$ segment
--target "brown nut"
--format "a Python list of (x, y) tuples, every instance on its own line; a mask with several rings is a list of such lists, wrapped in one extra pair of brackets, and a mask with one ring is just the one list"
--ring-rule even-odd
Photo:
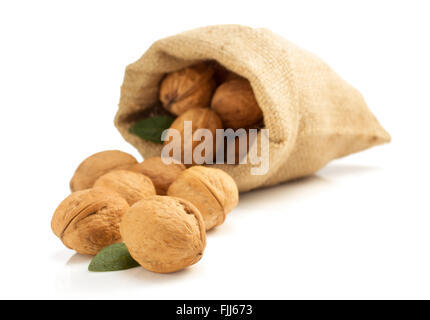
[[(201, 155), (209, 159), (213, 160), (216, 154), (216, 129), (221, 129), (223, 128), (221, 120), (216, 113), (207, 108), (198, 108), (189, 110), (175, 119), (175, 120), (171, 125), (168, 134), (170, 134), (170, 130), (176, 130), (180, 133), (181, 139), (174, 140), (173, 137), (163, 143), (166, 144), (172, 143), (174, 147), (178, 143), (180, 143), (181, 155), (181, 159), (172, 155), (174, 158), (182, 163), (189, 164), (195, 164), (193, 154), (196, 147), (201, 144), (210, 143), (204, 140), (200, 141), (196, 138), (197, 141), (194, 141), (196, 130), (201, 129), (208, 129), (212, 135), (212, 147), (210, 150), (211, 154), (206, 155), (206, 150), (202, 149)], [(192, 121), (192, 132), (193, 136), (191, 144), (191, 150), (187, 150), (192, 154), (188, 155), (185, 155), (186, 150), (186, 143), (189, 143), (184, 135), (185, 121)], [(189, 163), (187, 157), (190, 157), (191, 163)]]
[(203, 219), (197, 208), (185, 200), (166, 196), (153, 196), (135, 203), (126, 213), (121, 223), (120, 231), (124, 241), (132, 257), (145, 268), (153, 272), (164, 273), (174, 272), (196, 263), (201, 259), (206, 245), (206, 234)]
[(114, 170), (98, 178), (94, 184), (94, 187), (101, 187), (109, 189), (116, 192), (127, 201), (129, 205), (131, 205), (140, 200), (145, 198), (156, 194), (155, 188), (150, 178), (144, 175), (139, 173), (126, 170)]
[(228, 81), (220, 85), (215, 92), (211, 104), (212, 108), (220, 117), (225, 127), (235, 129), (248, 127), (260, 121), (263, 116), (261, 109), (259, 107), (250, 84), (248, 80), (241, 78)]
[(143, 162), (133, 165), (126, 170), (137, 172), (143, 174), (151, 179), (158, 195), (165, 195), (169, 186), (177, 177), (180, 173), (186, 169), (185, 165), (172, 163), (173, 164), (166, 164), (163, 162), (161, 157), (154, 157), (143, 160)]
[(121, 218), (129, 207), (126, 200), (110, 190), (99, 188), (78, 191), (71, 194), (59, 204), (53, 216), (51, 223), (51, 227), (55, 235), (61, 239), (65, 246), (82, 254), (96, 255), (105, 246), (122, 241), (119, 230), (119, 225)]
[(219, 169), (203, 167), (204, 166), (194, 166), (186, 170), (172, 183), (167, 192), (168, 196), (172, 196), (182, 198), (189, 201), (196, 206), (202, 215), (206, 226), (206, 230), (210, 230), (214, 227), (223, 223), (227, 213), (231, 211), (238, 203), (238, 189), (235, 182), (230, 175)]
[(180, 115), (186, 111), (193, 108), (201, 108), (209, 106), (211, 97), (215, 88), (215, 81), (213, 77), (214, 70), (211, 66), (205, 63), (200, 63), (193, 66), (168, 74), (161, 82), (159, 96), (160, 100), (165, 108), (169, 111), (177, 115)]
[(109, 150), (96, 153), (85, 159), (77, 168), (70, 182), (70, 188), (72, 192), (85, 189), (91, 188), (99, 177), (112, 170), (124, 168), (137, 163), (137, 161), (131, 154), (116, 150)]

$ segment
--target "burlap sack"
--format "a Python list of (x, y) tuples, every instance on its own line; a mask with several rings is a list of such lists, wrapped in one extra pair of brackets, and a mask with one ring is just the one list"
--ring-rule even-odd
[(139, 60), (129, 65), (126, 69), (118, 111), (115, 120), (115, 124), (122, 135), (127, 141), (137, 148), (144, 158), (160, 155), (162, 145), (146, 141), (128, 132), (129, 127), (135, 121), (132, 115), (152, 105), (158, 98), (158, 89), (159, 83), (164, 74), (192, 65), (201, 60), (215, 60), (228, 69), (248, 79), (251, 84), (258, 102), (264, 114), (264, 121), (270, 135), (270, 168), (266, 175), (250, 175), (251, 164), (233, 165), (212, 165), (226, 171), (235, 179), (241, 192), (256, 188), (275, 184), (292, 179), (312, 174), (327, 164), (330, 160), (369, 148), (390, 141), (390, 136), (381, 126), (368, 108), (361, 94), (342, 79), (328, 66), (316, 56), (265, 29), (256, 29), (235, 25), (221, 25), (200, 28), (169, 37), (155, 42)]

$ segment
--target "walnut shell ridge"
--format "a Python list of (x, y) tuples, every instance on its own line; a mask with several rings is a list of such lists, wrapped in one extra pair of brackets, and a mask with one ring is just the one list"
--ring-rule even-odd
[(211, 98), (216, 85), (215, 81), (213, 77), (214, 71), (212, 67), (205, 63), (200, 63), (169, 74), (162, 80), (160, 87), (159, 98), (165, 108), (169, 111), (177, 115), (179, 115), (193, 108), (209, 107)]
[(170, 196), (182, 198), (189, 201), (196, 206), (202, 215), (206, 226), (207, 231), (223, 223), (227, 215), (238, 203), (239, 198), (237, 185), (230, 175), (219, 169), (200, 166), (194, 166), (184, 171), (170, 186), (167, 193)]
[(65, 246), (82, 254), (95, 255), (102, 249), (108, 245), (121, 241), (119, 226), (121, 218), (129, 207), (125, 199), (110, 190), (98, 188), (75, 191), (64, 199), (57, 208), (53, 216), (51, 223), (51, 227), (55, 235), (61, 239)]
[(196, 263), (201, 259), (206, 245), (206, 235), (203, 219), (197, 208), (187, 201), (182, 199), (165, 196), (153, 196), (136, 203), (127, 211), (122, 220), (120, 230), (123, 239), (132, 257), (147, 270), (160, 273), (168, 273), (177, 271)]
[(130, 171), (126, 170), (113, 170), (102, 176), (96, 180), (93, 187), (101, 187), (106, 188), (118, 193), (122, 197), (131, 205), (138, 201), (143, 199), (149, 196), (157, 194), (155, 188), (150, 178), (140, 173)]

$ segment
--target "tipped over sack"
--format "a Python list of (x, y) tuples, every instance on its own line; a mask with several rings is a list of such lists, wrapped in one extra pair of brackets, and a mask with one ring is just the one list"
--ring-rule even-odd
[(251, 175), (251, 163), (237, 165), (223, 164), (211, 165), (227, 172), (233, 177), (241, 191), (272, 185), (311, 174), (323, 167), (331, 160), (381, 144), (389, 142), (391, 137), (381, 126), (369, 109), (360, 93), (337, 75), (332, 69), (316, 56), (304, 50), (266, 29), (257, 29), (236, 25), (220, 25), (200, 28), (175, 35), (155, 42), (138, 61), (129, 65), (126, 69), (118, 111), (115, 120), (115, 125), (126, 140), (138, 149), (144, 158), (160, 155), (163, 146), (143, 139), (128, 132), (129, 128), (136, 120), (135, 115), (152, 106), (158, 101), (159, 84), (165, 74), (197, 63), (202, 60), (214, 60), (226, 68), (249, 80), (264, 117), (265, 128), (269, 130), (269, 145), (270, 163), (268, 172), (264, 175)]

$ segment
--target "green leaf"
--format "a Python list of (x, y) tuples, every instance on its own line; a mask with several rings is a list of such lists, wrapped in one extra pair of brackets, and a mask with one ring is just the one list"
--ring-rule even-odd
[(168, 129), (174, 120), (174, 118), (169, 116), (153, 116), (155, 117), (150, 117), (139, 121), (134, 124), (130, 127), (129, 132), (138, 136), (148, 141), (162, 144), (163, 142), (161, 139), (162, 132), (166, 129)]
[(131, 256), (127, 248), (124, 243), (116, 243), (118, 244), (113, 244), (104, 248), (94, 257), (89, 265), (88, 269), (89, 271), (98, 272), (112, 271), (123, 270), (139, 266), (139, 265)]

